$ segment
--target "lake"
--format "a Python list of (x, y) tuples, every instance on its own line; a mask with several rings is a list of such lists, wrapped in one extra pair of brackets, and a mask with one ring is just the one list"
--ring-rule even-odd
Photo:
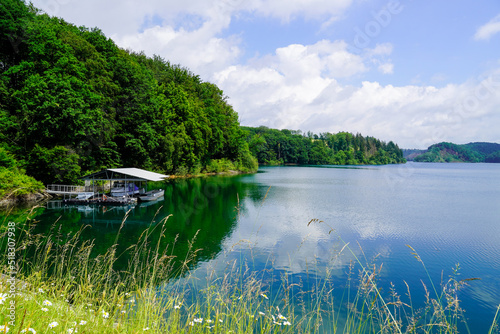
[[(127, 208), (60, 207), (56, 201), (37, 211), (37, 231), (47, 233), (59, 218), (61, 233), (76, 231), (83, 225), (90, 225), (84, 232), (84, 238), (96, 239), (96, 252), (104, 252), (113, 242), (126, 211), (131, 209), (118, 241), (122, 250), (135, 241), (145, 228), (169, 216), (164, 243), (175, 243), (174, 254), (181, 258), (189, 251), (189, 241), (194, 240), (194, 248), (201, 248), (192, 268), (192, 276), (203, 278), (209, 270), (222, 277), (230, 261), (249, 264), (251, 270), (258, 273), (271, 295), (284, 274), (290, 282), (299, 282), (305, 290), (327, 276), (337, 286), (345, 285), (349, 264), (357, 259), (363, 264), (381, 266), (378, 284), (387, 292), (392, 282), (404, 302), (409, 284), (414, 308), (420, 307), (425, 302), (425, 292), (422, 282), (430, 289), (431, 279), (437, 287), (450, 276), (459, 264), (458, 279), (480, 278), (468, 283), (459, 294), (471, 333), (484, 333), (488, 331), (500, 301), (500, 164), (454, 164), (408, 163), (404, 165), (371, 166), (261, 167), (257, 174), (228, 177), (213, 177), (171, 181), (158, 186), (165, 188), (164, 201)], [(407, 245), (416, 251), (427, 269), (430, 279), (424, 268)]]

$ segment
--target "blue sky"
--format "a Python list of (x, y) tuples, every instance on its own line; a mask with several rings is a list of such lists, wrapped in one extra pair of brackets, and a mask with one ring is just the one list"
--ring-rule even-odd
[(351, 131), (394, 141), (404, 148), (423, 148), (440, 141), (463, 143), (478, 141), (500, 142), (500, 4), (497, 0), (472, 1), (412, 0), (221, 0), (209, 2), (205, 0), (166, 1), (154, 0), (143, 2), (128, 0), (89, 1), (63, 0), (34, 0), (34, 5), (52, 15), (61, 17), (74, 24), (100, 28), (120, 46), (151, 55), (157, 54), (200, 75), (203, 80), (213, 82), (222, 88), (240, 117), (241, 125), (296, 129), (317, 132)]

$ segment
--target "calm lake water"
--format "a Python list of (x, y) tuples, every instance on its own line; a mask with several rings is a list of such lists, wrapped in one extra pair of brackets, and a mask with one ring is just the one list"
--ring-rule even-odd
[[(291, 281), (298, 280), (306, 287), (327, 274), (341, 285), (345, 284), (350, 261), (357, 257), (364, 263), (382, 265), (379, 284), (387, 292), (391, 281), (405, 302), (406, 282), (410, 287), (415, 308), (422, 306), (425, 298), (422, 282), (430, 287), (430, 281), (422, 265), (415, 258), (407, 245), (415, 249), (425, 264), (434, 283), (438, 286), (452, 274), (459, 263), (459, 279), (481, 278), (468, 284), (459, 294), (471, 332), (484, 333), (488, 331), (500, 300), (500, 164), (451, 164), (409, 163), (405, 165), (343, 167), (262, 167), (257, 174), (232, 177), (214, 177), (170, 182), (160, 185), (166, 189), (164, 201), (148, 205), (139, 205), (132, 209), (123, 230), (119, 245), (124, 249), (136, 240), (145, 227), (168, 216), (166, 242), (171, 242), (178, 236), (175, 252), (181, 258), (188, 250), (188, 241), (196, 237), (195, 248), (201, 248), (193, 273), (202, 278), (210, 269), (222, 277), (228, 261), (250, 262), (252, 271), (262, 271), (261, 278), (268, 286), (272, 295), (276, 277), (285, 272)], [(126, 210), (122, 208), (97, 208), (75, 207), (59, 208), (52, 203), (53, 208), (40, 209), (37, 218), (39, 231), (47, 231), (59, 217), (63, 232), (78, 230), (83, 223), (91, 225), (84, 233), (86, 238), (96, 238), (97, 252), (104, 252), (113, 242)], [(343, 256), (333, 258), (346, 242), (353, 253), (344, 250)]]

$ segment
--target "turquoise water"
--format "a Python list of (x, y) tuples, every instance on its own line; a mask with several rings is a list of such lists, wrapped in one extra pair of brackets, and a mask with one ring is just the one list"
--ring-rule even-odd
[[(305, 289), (327, 275), (339, 286), (345, 284), (349, 263), (357, 257), (364, 263), (374, 263), (382, 267), (378, 283), (387, 292), (391, 282), (404, 298), (407, 282), (410, 287), (415, 308), (423, 305), (425, 292), (422, 282), (429, 286), (430, 282), (423, 267), (414, 257), (408, 245), (417, 251), (436, 285), (453, 273), (453, 269), (459, 263), (459, 279), (478, 278), (463, 289), (460, 296), (471, 333), (483, 333), (488, 331), (500, 300), (500, 164), (439, 164), (409, 163), (405, 165), (343, 167), (262, 167), (257, 174), (232, 177), (216, 177), (168, 182), (157, 186), (166, 189), (164, 201), (131, 208), (119, 242), (123, 250), (136, 240), (145, 227), (168, 216), (165, 243), (176, 241), (175, 254), (181, 258), (187, 252), (188, 242), (196, 236), (194, 248), (202, 248), (193, 267), (194, 275), (202, 278), (210, 269), (222, 277), (228, 261), (249, 262), (252, 271), (263, 273), (259, 276), (272, 293), (278, 275), (286, 274), (291, 281), (300, 281)], [(125, 213), (126, 208), (105, 208), (67, 207), (39, 209), (37, 230), (46, 233), (58, 218), (65, 232), (74, 231), (86, 223), (85, 238), (96, 239), (97, 251), (102, 253), (112, 244)], [(332, 258), (346, 242), (351, 250), (332, 262)], [(48, 206), (57, 207), (57, 202)]]

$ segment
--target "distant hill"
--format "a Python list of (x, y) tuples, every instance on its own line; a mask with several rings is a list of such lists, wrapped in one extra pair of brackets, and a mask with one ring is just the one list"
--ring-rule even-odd
[(446, 142), (436, 144), (432, 145), (425, 151), (417, 155), (411, 154), (409, 160), (413, 160), (417, 162), (477, 162), (500, 163), (500, 144), (494, 143), (478, 142), (462, 145)]
[(403, 157), (409, 161), (413, 161), (414, 158), (419, 155), (426, 152), (426, 150), (418, 149), (402, 149), (403, 153)]

